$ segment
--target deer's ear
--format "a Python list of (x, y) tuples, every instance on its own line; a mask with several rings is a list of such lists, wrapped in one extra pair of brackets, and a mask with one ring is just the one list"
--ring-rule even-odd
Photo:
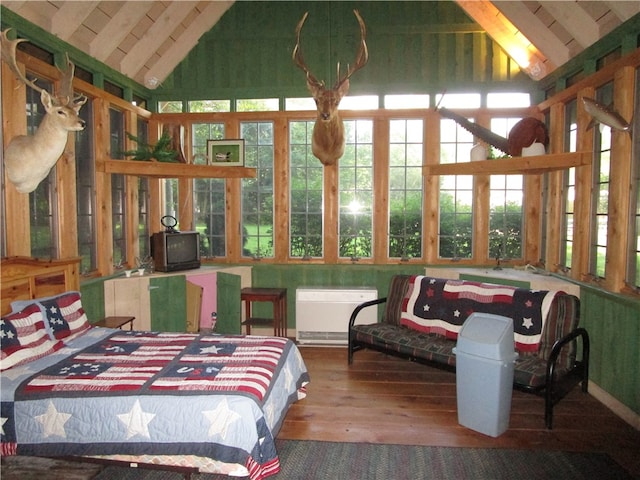
[(52, 108), (53, 104), (52, 103), (52, 99), (50, 95), (46, 90), (42, 90), (41, 95), (41, 101), (44, 106), (46, 111), (48, 111)]
[(345, 96), (348, 93), (350, 84), (349, 79), (347, 79), (338, 87), (338, 92), (341, 98)]

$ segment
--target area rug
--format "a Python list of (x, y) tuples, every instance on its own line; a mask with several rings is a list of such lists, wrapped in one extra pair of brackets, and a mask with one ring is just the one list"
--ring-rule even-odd
[[(633, 480), (632, 476), (604, 453), (586, 453), (505, 449), (461, 448), (330, 442), (277, 440), (277, 444), (281, 465), (281, 472), (270, 479), (275, 480), (412, 480), (428, 479), (447, 480), (475, 479), (500, 480), (525, 478), (529, 480), (561, 480), (608, 479)], [(185, 477), (179, 473), (117, 467), (110, 466), (97, 475), (93, 480), (181, 480)], [(230, 477), (207, 474), (192, 474), (191, 480), (229, 480)]]

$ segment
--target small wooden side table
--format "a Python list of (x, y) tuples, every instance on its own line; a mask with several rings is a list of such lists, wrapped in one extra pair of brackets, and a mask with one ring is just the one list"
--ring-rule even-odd
[(133, 316), (108, 316), (97, 322), (92, 325), (108, 328), (120, 329), (127, 324), (131, 325), (130, 326), (130, 330), (133, 330), (133, 322), (136, 318)]
[[(242, 323), (246, 328), (246, 334), (250, 336), (251, 326), (267, 326), (273, 324), (274, 332), (274, 336), (287, 337), (287, 288), (257, 288), (249, 287), (241, 289), (241, 301), (245, 301), (245, 307), (246, 319)], [(273, 318), (260, 318), (251, 316), (251, 302), (271, 302), (273, 305)]]

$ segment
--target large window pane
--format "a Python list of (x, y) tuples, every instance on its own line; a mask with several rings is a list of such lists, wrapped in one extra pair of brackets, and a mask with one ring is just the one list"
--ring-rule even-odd
[(79, 115), (86, 123), (85, 129), (75, 133), (76, 167), (76, 188), (78, 235), (78, 251), (81, 258), (81, 272), (86, 274), (97, 269), (97, 246), (95, 204), (95, 161), (93, 117), (93, 104), (89, 101), (80, 110)]
[(372, 215), (373, 189), (373, 122), (369, 120), (350, 120), (344, 122), (346, 142), (345, 152), (342, 158), (338, 160), (339, 174), (339, 256), (354, 259), (372, 257), (373, 228)]
[(422, 167), (423, 161), (423, 140), (424, 122), (420, 119), (412, 120), (390, 120), (389, 171), (389, 257), (405, 259), (422, 257), (422, 228), (423, 222), (422, 215), (423, 181)]
[(311, 143), (314, 121), (295, 121), (290, 123), (290, 160), (290, 256), (306, 259), (323, 256), (323, 166), (317, 158), (311, 153)]
[[(196, 228), (200, 233), (201, 245), (201, 255), (205, 257), (226, 257), (226, 249), (225, 206), (226, 196), (224, 179), (194, 179), (194, 216)], [(225, 139), (225, 130), (224, 123), (199, 123), (193, 125), (193, 136), (192, 141), (194, 158), (206, 158), (207, 146), (207, 140)]]
[[(572, 265), (572, 255), (574, 239), (574, 231), (575, 193), (576, 189), (575, 180), (575, 168), (570, 168), (565, 171), (564, 178), (564, 215), (561, 241), (560, 262), (565, 269), (570, 269)], [(566, 104), (565, 109), (565, 121), (564, 130), (565, 134), (564, 145), (565, 151), (575, 152), (577, 145), (577, 100), (574, 99)]]
[[(441, 175), (440, 180), (439, 233), (439, 246), (438, 254), (440, 258), (458, 259), (463, 258), (471, 258), (473, 246), (473, 177), (468, 175)], [(470, 162), (470, 150), (473, 146), (473, 135), (450, 119), (441, 119), (440, 124), (441, 137), (440, 142), (440, 163), (444, 164)]]
[[(125, 265), (129, 259), (127, 259), (126, 230), (126, 184), (124, 175), (114, 173), (111, 177), (112, 228), (113, 242), (113, 261), (115, 266), (119, 267)], [(123, 112), (110, 108), (109, 112), (110, 116), (110, 152), (111, 158), (118, 159), (123, 158), (125, 134), (125, 120)]]
[(256, 258), (273, 257), (274, 253), (274, 233), (273, 229), (274, 221), (273, 187), (274, 171), (274, 135), (272, 122), (241, 122), (241, 136), (245, 141), (245, 166), (257, 169), (257, 178), (242, 179), (242, 246), (243, 256)]

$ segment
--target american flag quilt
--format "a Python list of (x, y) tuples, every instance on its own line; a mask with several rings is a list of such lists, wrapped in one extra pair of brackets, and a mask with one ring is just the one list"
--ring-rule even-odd
[(304, 397), (308, 374), (298, 349), (289, 339), (275, 337), (207, 335), (91, 329), (89, 333), (68, 343), (66, 347), (49, 358), (2, 372), (2, 454), (45, 455), (195, 455), (244, 466), (253, 480), (259, 480), (280, 471), (274, 440), (290, 404)]
[(427, 333), (436, 333), (451, 338), (456, 338), (465, 320), (474, 312), (479, 312), (504, 316), (513, 319), (515, 348), (520, 351), (534, 351), (538, 349), (548, 312), (554, 297), (559, 292), (535, 290), (463, 280), (454, 280), (420, 276), (413, 276), (410, 281), (409, 289), (403, 301), (400, 324)]

